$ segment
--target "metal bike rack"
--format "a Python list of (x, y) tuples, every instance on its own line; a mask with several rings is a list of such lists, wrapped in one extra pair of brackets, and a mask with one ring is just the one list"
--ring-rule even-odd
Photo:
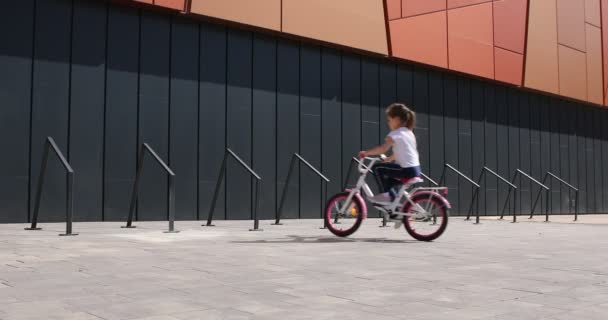
[[(511, 181), (514, 185), (517, 176), (520, 176), (520, 186), (521, 184), (521, 178), (522, 176), (533, 182), (540, 187), (542, 188), (540, 189), (539, 190), (538, 195), (540, 195), (542, 191), (542, 189), (545, 189), (546, 193), (546, 198), (547, 204), (548, 206), (549, 193), (550, 189), (545, 185), (532, 177), (528, 174), (519, 169), (516, 169), (516, 170), (513, 177)], [(532, 219), (536, 206), (534, 206), (531, 211), (531, 213), (529, 219)], [(547, 222), (548, 220), (548, 213), (547, 211), (546, 220)], [(517, 203), (515, 203), (515, 208), (516, 210)], [(511, 190), (508, 191), (511, 192)]]
[[(478, 185), (481, 186), (481, 182), (486, 172), (494, 176), (500, 181), (508, 185), (510, 189), (515, 189), (515, 190), (519, 189), (513, 184), (506, 179), (487, 167), (485, 165), (482, 169), (478, 179)], [(479, 209), (479, 192), (480, 188), (478, 188), (472, 198), (476, 201), (476, 220), (475, 224), (480, 224)], [(516, 222), (515, 210), (513, 210), (513, 222)], [(469, 212), (465, 220), (470, 220), (471, 211)], [(505, 202), (505, 207), (509, 200), (508, 197)], [(516, 201), (516, 195), (513, 200)], [(503, 219), (503, 216), (501, 215), (500, 219)]]
[(164, 233), (176, 233), (180, 231), (174, 230), (175, 212), (175, 187), (174, 180), (175, 174), (169, 167), (147, 143), (142, 143), (138, 156), (138, 161), (136, 175), (133, 187), (127, 222), (126, 226), (121, 227), (124, 228), (137, 228), (132, 225), (134, 213), (139, 191), (139, 185), (143, 168), (145, 153), (147, 151), (169, 176), (168, 187), (168, 215), (169, 221), (168, 230)]
[(276, 214), (276, 219), (274, 225), (281, 225), (280, 220), (282, 216), (282, 211), (288, 188), (292, 172), (294, 168), (295, 162), (297, 160), (305, 165), (313, 172), (319, 177), (323, 180), (321, 198), (321, 203), (323, 207), (325, 204), (325, 200), (327, 187), (327, 183), (331, 181), (301, 156), (297, 153), (294, 153), (291, 158), (289, 170), (287, 176), (286, 182), (283, 190), (278, 210)]
[(220, 186), (224, 176), (225, 176), (226, 166), (227, 159), (229, 155), (233, 158), (246, 170), (256, 179), (255, 192), (255, 201), (253, 210), (254, 222), (254, 227), (249, 231), (262, 231), (264, 230), (259, 228), (259, 222), (257, 213), (259, 204), (259, 195), (260, 185), (262, 178), (256, 173), (239, 157), (229, 148), (226, 148), (220, 170), (210, 209), (208, 217), (206, 224), (201, 225), (204, 226), (213, 226), (212, 221)]
[[(550, 172), (547, 172), (542, 180), (544, 185), (546, 182), (548, 178), (554, 179), (561, 183), (561, 184), (566, 186), (570, 189), (575, 191), (575, 216), (574, 221), (578, 221), (578, 207), (579, 193), (579, 189), (570, 184), (564, 180), (560, 178), (554, 174)], [(549, 207), (550, 199), (549, 199), (552, 195), (548, 192), (549, 196), (547, 196), (546, 213), (546, 221), (548, 221), (549, 211)], [(540, 194), (539, 194), (536, 199), (534, 203), (533, 208), (535, 208), (538, 202)]]
[[(454, 172), (458, 175), (463, 178), (472, 185), (475, 189), (469, 207), (467, 218), (466, 220), (469, 220), (470, 215), (472, 212), (474, 203), (477, 203), (476, 207), (478, 212), (479, 205), (477, 195), (480, 188), (480, 184), (474, 181), (470, 178), (458, 170), (454, 167), (447, 163), (445, 163), (439, 183), (440, 184), (444, 184), (446, 177), (446, 168)], [(479, 220), (476, 221), (479, 223)], [(479, 214), (476, 215), (479, 216)]]
[(55, 142), (53, 138), (49, 136), (46, 140), (44, 148), (43, 157), (40, 171), (38, 181), (35, 199), (34, 211), (33, 212), (31, 226), (30, 228), (25, 228), (25, 230), (40, 230), (42, 229), (37, 227), (37, 223), (44, 179), (48, 161), (49, 152), (51, 148), (67, 172), (68, 181), (67, 182), (66, 207), (66, 230), (65, 234), (60, 234), (60, 236), (76, 236), (76, 233), (72, 233), (73, 207), (73, 181), (74, 171)]

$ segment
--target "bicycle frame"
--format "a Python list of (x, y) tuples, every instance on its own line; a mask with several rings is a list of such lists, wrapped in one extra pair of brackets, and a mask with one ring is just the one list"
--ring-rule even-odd
[[(407, 189), (411, 187), (412, 184), (403, 184), (400, 188), (397, 197), (389, 204), (382, 206), (385, 211), (395, 212), (399, 212), (399, 207), (403, 207), (403, 203), (408, 202), (416, 209), (414, 213), (401, 213), (405, 216), (415, 216), (419, 214), (424, 214), (428, 213), (428, 208), (423, 208), (412, 200), (412, 196), (422, 191), (426, 191), (429, 195), (429, 200), (434, 194), (443, 198), (439, 193), (440, 192), (447, 193), (447, 187), (416, 187), (408, 192)], [(349, 194), (343, 206), (338, 210), (339, 214), (343, 214), (346, 209), (350, 206), (353, 197), (357, 194), (361, 194), (362, 190), (366, 200), (374, 196), (374, 194), (369, 186), (366, 182), (366, 179), (369, 172), (372, 172), (371, 167), (382, 159), (381, 158), (369, 157), (365, 157), (362, 161), (354, 160), (359, 163), (358, 168), (360, 175), (354, 188), (349, 190)], [(363, 162), (366, 160), (370, 161), (367, 165)], [(450, 207), (449, 202), (445, 201), (446, 205)]]

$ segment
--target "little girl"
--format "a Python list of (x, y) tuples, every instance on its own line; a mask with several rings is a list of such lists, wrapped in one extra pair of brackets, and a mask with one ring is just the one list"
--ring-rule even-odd
[(387, 158), (383, 163), (379, 163), (373, 166), (372, 169), (379, 183), (380, 188), (384, 192), (374, 196), (371, 200), (376, 203), (387, 203), (393, 201), (396, 196), (396, 191), (394, 187), (400, 184), (399, 179), (406, 178), (411, 178), (420, 176), (421, 172), (416, 140), (413, 130), (415, 125), (416, 114), (403, 104), (395, 103), (389, 106), (386, 111), (388, 124), (392, 131), (386, 137), (383, 144), (365, 151), (360, 151), (360, 157), (384, 154), (392, 147), (393, 155)]

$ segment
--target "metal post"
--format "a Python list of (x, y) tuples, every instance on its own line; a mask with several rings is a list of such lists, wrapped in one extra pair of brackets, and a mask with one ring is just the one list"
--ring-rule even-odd
[(578, 220), (578, 216), (579, 198), (579, 192), (577, 189), (575, 192), (575, 217), (574, 221), (576, 221)]
[(284, 204), (284, 203), (288, 189), (291, 176), (295, 163), (296, 158), (294, 153), (291, 159), (290, 164), (289, 170), (286, 178), (286, 182), (284, 187), (280, 201), (279, 207), (277, 213), (276, 212), (275, 223), (272, 225), (281, 225), (280, 220), (282, 215), (282, 211)]
[(168, 196), (169, 214), (168, 212), (169, 224), (168, 231), (164, 232), (167, 233), (176, 233), (180, 232), (174, 229), (175, 213), (175, 189), (174, 176), (170, 174), (169, 175)]
[(514, 198), (513, 214), (513, 218), (512, 223), (516, 223), (517, 221), (516, 217), (517, 205), (517, 196), (518, 192), (516, 190), (514, 193), (513, 200)]
[(545, 199), (546, 203), (545, 208), (546, 206), (545, 213), (545, 222), (549, 222), (549, 193), (552, 191), (550, 190), (546, 190), (545, 193), (546, 194)]
[(250, 231), (262, 231), (264, 230), (259, 228), (258, 209), (259, 202), (260, 186), (260, 180), (256, 179), (255, 192), (255, 202), (253, 211), (254, 219), (254, 228), (249, 230)]
[(138, 161), (136, 171), (136, 175), (132, 191), (131, 200), (129, 208), (129, 213), (126, 226), (121, 227), (123, 228), (135, 228), (137, 227), (132, 225), (132, 224), (138, 193), (138, 187), (140, 179), (145, 154), (144, 153), (144, 148), (143, 143), (140, 149)]
[(228, 154), (229, 153), (225, 152), (223, 160), (221, 166), (213, 197), (212, 199), (211, 206), (206, 224), (201, 225), (204, 226), (215, 226), (212, 224), (213, 214), (215, 209), (217, 198), (219, 193), (219, 189), (221, 185), (222, 180), (225, 173), (226, 162)]
[(43, 162), (42, 160), (39, 176), (36, 193), (35, 199), (34, 210), (32, 217), (31, 226), (30, 228), (25, 228), (25, 230), (40, 230), (42, 229), (37, 227), (37, 223), (39, 210), (41, 198), (42, 188), (44, 183), (46, 166), (47, 166), (50, 145), (47, 140), (44, 147), (43, 156)]
[(319, 228), (321, 229), (327, 229), (327, 221), (325, 218), (325, 213), (326, 213), (324, 209), (327, 204), (327, 183), (328, 182), (324, 181), (322, 183), (322, 189), (323, 187), (322, 194), (321, 212), (321, 216), (324, 222), (323, 225), (324, 226)]
[(72, 233), (73, 210), (73, 173), (68, 172), (67, 184), (66, 207), (67, 210), (66, 215), (66, 230), (65, 234), (60, 234), (60, 236), (75, 236), (79, 234)]

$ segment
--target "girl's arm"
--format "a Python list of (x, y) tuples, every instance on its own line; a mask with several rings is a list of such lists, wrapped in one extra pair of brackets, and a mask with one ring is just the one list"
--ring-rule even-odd
[(393, 139), (388, 136), (387, 135), (383, 144), (370, 149), (365, 151), (361, 151), (360, 154), (364, 156), (371, 156), (383, 154), (387, 152), (391, 147), (393, 144)]

